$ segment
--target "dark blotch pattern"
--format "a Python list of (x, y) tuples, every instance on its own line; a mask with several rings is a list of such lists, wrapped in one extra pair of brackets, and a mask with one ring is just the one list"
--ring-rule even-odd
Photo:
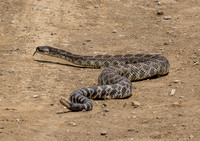
[(163, 75), (168, 74), (170, 66), (168, 60), (164, 56), (148, 54), (140, 54), (132, 55), (134, 54), (116, 55), (113, 56), (109, 55), (85, 56), (76, 55), (66, 51), (51, 47), (47, 46), (38, 46), (34, 54), (37, 53), (54, 56), (55, 57), (59, 57), (66, 60), (78, 65), (96, 67), (106, 67), (99, 76), (98, 80), (99, 86), (89, 87), (79, 89), (71, 93), (70, 96), (69, 101), (66, 100), (67, 106), (68, 109), (74, 111), (80, 111), (85, 110), (87, 111), (92, 110), (93, 106), (91, 99), (104, 99), (119, 98), (123, 98), (131, 96), (133, 87), (131, 81), (139, 80), (144, 79), (151, 77), (155, 75)]

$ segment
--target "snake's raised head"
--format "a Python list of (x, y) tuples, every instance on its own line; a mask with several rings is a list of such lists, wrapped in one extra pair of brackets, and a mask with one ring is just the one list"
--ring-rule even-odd
[(58, 49), (48, 46), (38, 46), (36, 49), (36, 50), (33, 55), (33, 56), (37, 53), (49, 55), (53, 54), (55, 51), (56, 50)]

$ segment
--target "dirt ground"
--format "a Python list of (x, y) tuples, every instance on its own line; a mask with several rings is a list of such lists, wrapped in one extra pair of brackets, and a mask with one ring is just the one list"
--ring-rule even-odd
[[(60, 140), (81, 140), (111, 140), (115, 141), (148, 140), (200, 140), (200, 28), (200, 0), (138, 0), (132, 1), (112, 0), (108, 1), (104, 0), (79, 0), (0, 0), (0, 112), (0, 140), (5, 141), (25, 140), (30, 141), (46, 140), (51, 141)], [(48, 45), (69, 51), (78, 54), (85, 55), (139, 53), (160, 53), (168, 58), (171, 65), (170, 72), (167, 76), (135, 82), (133, 82), (134, 89), (132, 97), (127, 99), (115, 100), (103, 100), (93, 101), (94, 107), (92, 111), (86, 112), (70, 112), (59, 103), (60, 96), (68, 97), (72, 91), (84, 87), (97, 85), (97, 78), (101, 71), (100, 69), (81, 68), (73, 66), (64, 60), (36, 54), (34, 61), (32, 56), (36, 47), (42, 45)], [(134, 107), (133, 103), (140, 103)]]

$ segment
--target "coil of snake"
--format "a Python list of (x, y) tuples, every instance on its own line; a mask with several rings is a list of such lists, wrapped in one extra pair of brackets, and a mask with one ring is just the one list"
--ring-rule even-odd
[(98, 78), (98, 86), (84, 88), (78, 89), (71, 93), (69, 99), (61, 96), (60, 103), (72, 111), (80, 111), (84, 110), (88, 111), (92, 110), (93, 106), (91, 99), (109, 99), (124, 98), (132, 96), (132, 91), (133, 87), (131, 81), (141, 80), (144, 79), (149, 78), (156, 75), (160, 76), (168, 74), (170, 65), (167, 59), (163, 56), (157, 53), (145, 54), (137, 54), (113, 55), (115, 56), (108, 55), (84, 56), (73, 54), (64, 50), (55, 48), (48, 46), (39, 46), (34, 53), (33, 56), (37, 53), (48, 55), (64, 59), (74, 64), (83, 66), (90, 67), (98, 68), (105, 67), (101, 73)]

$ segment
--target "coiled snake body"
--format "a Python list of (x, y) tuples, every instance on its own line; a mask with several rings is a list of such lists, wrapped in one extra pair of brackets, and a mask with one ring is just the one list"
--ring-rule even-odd
[(48, 55), (61, 58), (71, 62), (78, 65), (98, 68), (105, 67), (101, 73), (98, 78), (98, 86), (83, 88), (76, 90), (72, 92), (69, 99), (65, 98), (66, 97), (61, 97), (60, 102), (70, 110), (75, 111), (80, 111), (84, 110), (88, 111), (93, 109), (93, 105), (90, 99), (106, 99), (125, 98), (131, 96), (133, 87), (131, 81), (141, 80), (157, 75), (161, 76), (162, 75), (168, 74), (170, 65), (168, 61), (165, 57), (155, 53), (153, 54), (138, 54), (132, 55), (134, 54), (116, 55), (113, 56), (109, 55), (85, 56), (76, 55), (71, 53), (64, 50), (59, 49), (47, 46), (39, 46), (33, 55), (37, 53)]

